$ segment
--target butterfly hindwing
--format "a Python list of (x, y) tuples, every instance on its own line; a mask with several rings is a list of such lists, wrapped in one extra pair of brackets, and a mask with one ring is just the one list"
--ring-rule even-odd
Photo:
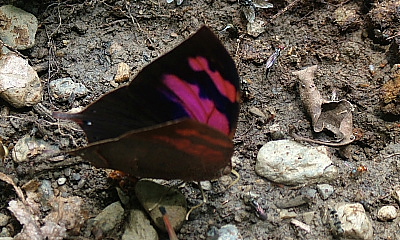
[(146, 130), (128, 133), (115, 139), (110, 139), (90, 144), (86, 147), (76, 150), (71, 154), (81, 156), (85, 159), (89, 160), (95, 167), (117, 169), (138, 177), (169, 179), (178, 179), (190, 181), (200, 181), (218, 178), (223, 175), (229, 173), (231, 169), (231, 158), (233, 150), (233, 145), (229, 137), (216, 130), (196, 121), (189, 119), (170, 123)]

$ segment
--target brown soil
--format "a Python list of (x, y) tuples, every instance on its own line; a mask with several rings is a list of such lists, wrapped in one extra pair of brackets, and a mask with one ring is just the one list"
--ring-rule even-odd
[[(300, 101), (297, 88), (297, 78), (290, 73), (303, 67), (319, 64), (315, 82), (322, 94), (328, 99), (334, 91), (340, 99), (348, 99), (355, 108), (353, 115), (354, 127), (361, 129), (362, 138), (343, 149), (329, 148), (335, 165), (339, 168), (340, 176), (334, 183), (335, 192), (329, 200), (335, 202), (362, 202), (373, 222), (374, 239), (399, 239), (398, 218), (393, 222), (379, 222), (375, 214), (381, 206), (395, 204), (390, 194), (394, 186), (399, 183), (399, 156), (384, 157), (399, 150), (383, 151), (390, 144), (400, 143), (400, 125), (398, 85), (395, 90), (398, 79), (394, 64), (400, 64), (398, 49), (396, 33), (396, 23), (388, 13), (373, 15), (371, 9), (381, 1), (316, 1), (302, 0), (271, 22), (271, 18), (291, 2), (273, 1), (274, 9), (257, 9), (257, 18), (265, 21), (266, 31), (257, 38), (246, 35), (246, 21), (237, 0), (215, 1), (196, 1), (186, 0), (180, 7), (162, 0), (134, 1), (93, 1), (13, 1), (14, 5), (35, 14), (40, 23), (34, 48), (21, 53), (27, 56), (33, 66), (45, 66), (39, 73), (46, 90), (50, 80), (71, 76), (75, 81), (83, 83), (90, 91), (88, 96), (61, 104), (57, 102), (46, 92), (42, 104), (51, 111), (66, 111), (73, 107), (85, 106), (114, 88), (110, 83), (114, 76), (119, 62), (124, 62), (133, 68), (133, 74), (137, 74), (143, 67), (180, 43), (204, 24), (212, 28), (236, 61), (240, 77), (248, 82), (249, 96), (243, 99), (235, 141), (235, 168), (241, 175), (240, 182), (225, 192), (219, 181), (213, 182), (214, 189), (207, 192), (209, 203), (194, 212), (177, 235), (181, 239), (205, 239), (210, 226), (236, 225), (244, 239), (333, 239), (332, 230), (322, 221), (321, 212), (328, 204), (317, 195), (310, 204), (292, 208), (300, 221), (302, 213), (314, 211), (315, 215), (311, 224), (312, 233), (307, 233), (291, 224), (290, 219), (281, 220), (274, 204), (283, 199), (289, 199), (315, 189), (315, 185), (294, 188), (276, 185), (256, 175), (254, 169), (257, 152), (262, 145), (274, 139), (289, 138), (288, 126), (293, 123), (301, 135), (313, 137), (309, 120)], [(119, 199), (114, 184), (109, 181), (104, 170), (96, 169), (85, 163), (54, 167), (51, 163), (40, 163), (33, 161), (17, 165), (9, 156), (0, 171), (17, 178), (19, 186), (32, 179), (47, 179), (53, 182), (67, 170), (80, 174), (86, 181), (85, 185), (78, 187), (76, 182), (69, 181), (63, 189), (67, 196), (79, 196), (84, 199), (90, 216), (96, 215), (102, 208)], [(9, 109), (10, 118), (3, 119), (1, 135), (5, 144), (12, 146), (24, 135), (30, 134), (59, 146), (65, 150), (85, 145), (86, 141), (82, 131), (76, 131), (67, 125), (61, 125), (44, 114), (33, 109), (14, 109), (1, 100), (1, 110)], [(259, 195), (258, 201), (268, 213), (267, 221), (261, 220), (243, 200), (242, 196), (250, 192)], [(11, 187), (0, 182), (0, 211), (9, 214), (6, 209), (9, 201), (17, 198)], [(195, 206), (202, 198), (199, 190), (195, 184), (188, 183), (181, 189), (187, 196), (189, 206)], [(277, 47), (286, 46), (277, 63), (266, 77), (264, 63)], [(337, 17), (337, 9), (354, 9), (351, 17)], [(120, 55), (110, 55), (109, 49), (112, 44), (119, 44), (123, 50)], [(358, 176), (350, 175), (351, 171), (360, 166), (365, 166), (369, 169)], [(221, 30), (231, 23), (238, 32), (237, 36)], [(255, 107), (264, 112), (267, 118), (254, 115), (249, 110)], [(270, 127), (276, 123), (281, 132), (270, 131)], [(19, 228), (17, 221), (12, 221), (16, 234)], [(382, 94), (398, 94), (387, 100)], [(109, 239), (119, 239), (116, 231)], [(387, 82), (386, 91), (381, 87)], [(165, 234), (160, 233), (163, 239), (167, 238)], [(387, 19), (377, 19), (377, 15)]]

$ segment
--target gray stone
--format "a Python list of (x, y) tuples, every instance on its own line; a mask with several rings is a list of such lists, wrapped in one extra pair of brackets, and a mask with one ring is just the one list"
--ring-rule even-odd
[(302, 214), (303, 216), (304, 222), (307, 224), (311, 224), (314, 218), (315, 212), (306, 212)]
[(229, 224), (221, 227), (219, 231), (219, 235), (218, 240), (241, 240), (243, 239), (239, 232), (239, 231), (235, 225)]
[(79, 83), (75, 83), (72, 79), (73, 78), (66, 77), (68, 78), (62, 78), (51, 81), (49, 85), (50, 91), (53, 97), (59, 102), (64, 102), (69, 100), (72, 96), (76, 98), (79, 98), (87, 95), (88, 91), (88, 90), (83, 84)]
[(54, 193), (53, 189), (51, 185), (51, 181), (47, 180), (42, 180), (42, 183), (39, 188), (39, 192), (41, 192), (41, 194), (45, 200), (48, 200), (54, 197)]
[(384, 206), (378, 210), (378, 219), (382, 221), (390, 221), (395, 219), (396, 217), (397, 219), (397, 209), (393, 206)]
[(161, 206), (165, 207), (167, 213), (172, 226), (177, 232), (183, 224), (185, 220), (187, 210), (187, 205), (185, 196), (181, 192), (176, 189), (156, 183), (157, 182), (146, 180), (140, 180), (135, 187), (135, 192), (137, 197), (139, 201), (143, 207), (149, 214), (156, 226), (160, 229), (166, 231), (165, 225), (159, 207)]
[(212, 185), (210, 181), (201, 181), (200, 184), (203, 190), (208, 191), (210, 191), (212, 189)]
[(287, 210), (288, 209), (282, 209), (281, 211), (280, 209), (279, 215), (282, 220), (285, 219), (293, 218), (297, 217), (297, 214), (295, 212)]
[(307, 147), (297, 142), (289, 140), (270, 141), (261, 148), (258, 154), (255, 169), (257, 174), (274, 182), (289, 185), (311, 184), (310, 183), (330, 181), (336, 178), (338, 172), (336, 167), (332, 164), (325, 147)]
[(114, 202), (108, 206), (94, 218), (93, 226), (99, 230), (104, 233), (106, 233), (112, 230), (123, 221), (124, 210), (120, 202)]
[(6, 54), (8, 55), (3, 55), (0, 59), (0, 97), (1, 97), (15, 107), (19, 108), (32, 106), (40, 102), (42, 98), (42, 86), (39, 78), (35, 70), (30, 66), (26, 60), (12, 53)]
[(259, 19), (257, 19), (253, 22), (248, 22), (247, 25), (247, 32), (250, 36), (257, 37), (263, 33), (265, 32), (265, 25), (264, 27), (265, 22)]
[(150, 222), (147, 218), (143, 212), (137, 209), (134, 209), (130, 211), (130, 215), (128, 224), (122, 236), (122, 240), (140, 239), (145, 240), (158, 240), (158, 235), (156, 231), (150, 223)]
[(72, 173), (72, 180), (77, 181), (79, 181), (81, 178), (80, 174), (78, 173)]
[(317, 187), (319, 193), (322, 199), (325, 200), (327, 199), (333, 194), (334, 190), (333, 186), (332, 186), (328, 184), (318, 184)]
[(362, 205), (358, 203), (351, 204), (349, 203), (340, 203), (335, 206), (338, 216), (339, 220), (340, 218), (342, 228), (344, 232), (343, 237), (351, 239), (355, 239), (372, 240), (373, 238), (373, 230), (372, 223), (370, 219), (366, 214), (364, 209)]
[(10, 218), (10, 216), (8, 216), (2, 213), (0, 213), (0, 227), (3, 227), (7, 225)]
[(12, 151), (12, 157), (15, 162), (22, 162), (27, 161), (29, 157), (33, 157), (40, 154), (41, 157), (45, 157), (47, 155), (51, 155), (52, 153), (59, 152), (59, 150), (57, 146), (51, 145), (43, 140), (34, 138), (35, 137), (29, 137), (31, 136), (27, 135), (20, 139), (19, 139)]
[(251, 107), (249, 110), (249, 112), (255, 115), (264, 119), (266, 119), (266, 116), (259, 108), (255, 107)]
[(2, 27), (0, 34), (0, 39), (5, 43), (14, 48), (18, 50), (24, 50), (30, 48), (34, 45), (35, 41), (35, 36), (38, 26), (38, 22), (35, 16), (21, 9), (15, 7), (11, 5), (5, 5), (0, 8), (0, 20)]
[(396, 203), (400, 203), (400, 185), (396, 185), (393, 189), (392, 194), (391, 192), (391, 196), (398, 202)]

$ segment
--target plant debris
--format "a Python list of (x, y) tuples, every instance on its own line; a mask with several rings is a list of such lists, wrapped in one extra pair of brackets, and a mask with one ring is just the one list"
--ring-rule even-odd
[(291, 73), (299, 77), (299, 87), (300, 97), (307, 112), (310, 116), (314, 132), (318, 133), (326, 130), (334, 134), (334, 139), (329, 141), (324, 141), (309, 139), (298, 135), (294, 133), (294, 127), (290, 127), (290, 133), (293, 138), (298, 141), (304, 141), (321, 144), (334, 147), (347, 145), (354, 141), (352, 114), (353, 108), (352, 104), (348, 100), (330, 101), (323, 98), (317, 88), (313, 80), (315, 72), (317, 69), (317, 65), (309, 67), (302, 70)]

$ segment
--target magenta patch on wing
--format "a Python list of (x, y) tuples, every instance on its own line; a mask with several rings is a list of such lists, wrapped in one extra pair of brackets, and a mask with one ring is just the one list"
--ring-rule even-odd
[(189, 64), (191, 68), (195, 71), (205, 71), (209, 76), (210, 77), (221, 94), (226, 97), (234, 104), (237, 100), (237, 90), (235, 86), (229, 81), (223, 78), (219, 72), (217, 71), (213, 72), (209, 67), (207, 59), (203, 57), (200, 56), (192, 58), (189, 58)]
[(213, 101), (209, 99), (204, 99), (200, 98), (200, 90), (198, 86), (189, 83), (172, 74), (167, 74), (163, 76), (163, 81), (165, 85), (175, 96), (175, 100), (179, 102), (190, 116), (192, 118), (202, 123), (204, 123), (228, 135), (230, 134), (229, 121), (226, 115), (217, 110)]

